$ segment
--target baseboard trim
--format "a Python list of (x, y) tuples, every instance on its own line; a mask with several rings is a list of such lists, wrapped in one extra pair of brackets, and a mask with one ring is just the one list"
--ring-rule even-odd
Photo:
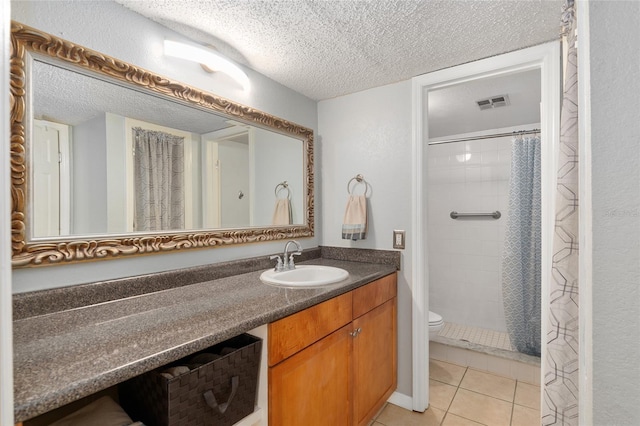
[(412, 411), (413, 409), (413, 401), (412, 397), (403, 394), (396, 391), (391, 395), (387, 401), (388, 402), (405, 409)]

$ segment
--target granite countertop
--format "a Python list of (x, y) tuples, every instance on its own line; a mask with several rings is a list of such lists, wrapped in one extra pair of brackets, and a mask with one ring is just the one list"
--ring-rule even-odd
[(349, 279), (337, 284), (315, 289), (290, 289), (263, 284), (259, 279), (261, 270), (192, 284), (36, 316), (16, 319), (13, 324), (14, 334), (14, 407), (16, 421), (23, 421), (61, 406), (198, 351), (259, 326), (276, 320), (358, 287), (395, 271), (396, 267), (389, 264), (356, 262), (333, 259), (317, 258), (303, 263), (336, 266), (350, 271)]

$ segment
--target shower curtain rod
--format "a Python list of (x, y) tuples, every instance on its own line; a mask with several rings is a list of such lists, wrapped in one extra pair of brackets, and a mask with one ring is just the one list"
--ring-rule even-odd
[(433, 145), (449, 143), (469, 141), (487, 139), (499, 137), (516, 136), (530, 134), (540, 133), (540, 129), (533, 129), (529, 130), (517, 131), (511, 132), (499, 133), (495, 134), (483, 135), (471, 137), (458, 138), (445, 140), (428, 142), (428, 145)]

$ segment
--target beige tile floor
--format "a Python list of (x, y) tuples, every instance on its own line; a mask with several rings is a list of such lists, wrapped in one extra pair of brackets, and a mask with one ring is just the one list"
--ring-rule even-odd
[(423, 413), (409, 411), (389, 403), (381, 411), (370, 425), (377, 426), (476, 426), (480, 425), (495, 426), (540, 426), (540, 387), (534, 385), (489, 373), (436, 360), (430, 360), (430, 408)]

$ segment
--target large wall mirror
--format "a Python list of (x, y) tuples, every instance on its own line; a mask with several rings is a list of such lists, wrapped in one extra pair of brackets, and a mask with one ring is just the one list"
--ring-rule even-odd
[(312, 236), (314, 227), (313, 194), (313, 134), (312, 130), (163, 77), (13, 21), (11, 47), (11, 110), (12, 243), (14, 267), (41, 265), (192, 248)]

